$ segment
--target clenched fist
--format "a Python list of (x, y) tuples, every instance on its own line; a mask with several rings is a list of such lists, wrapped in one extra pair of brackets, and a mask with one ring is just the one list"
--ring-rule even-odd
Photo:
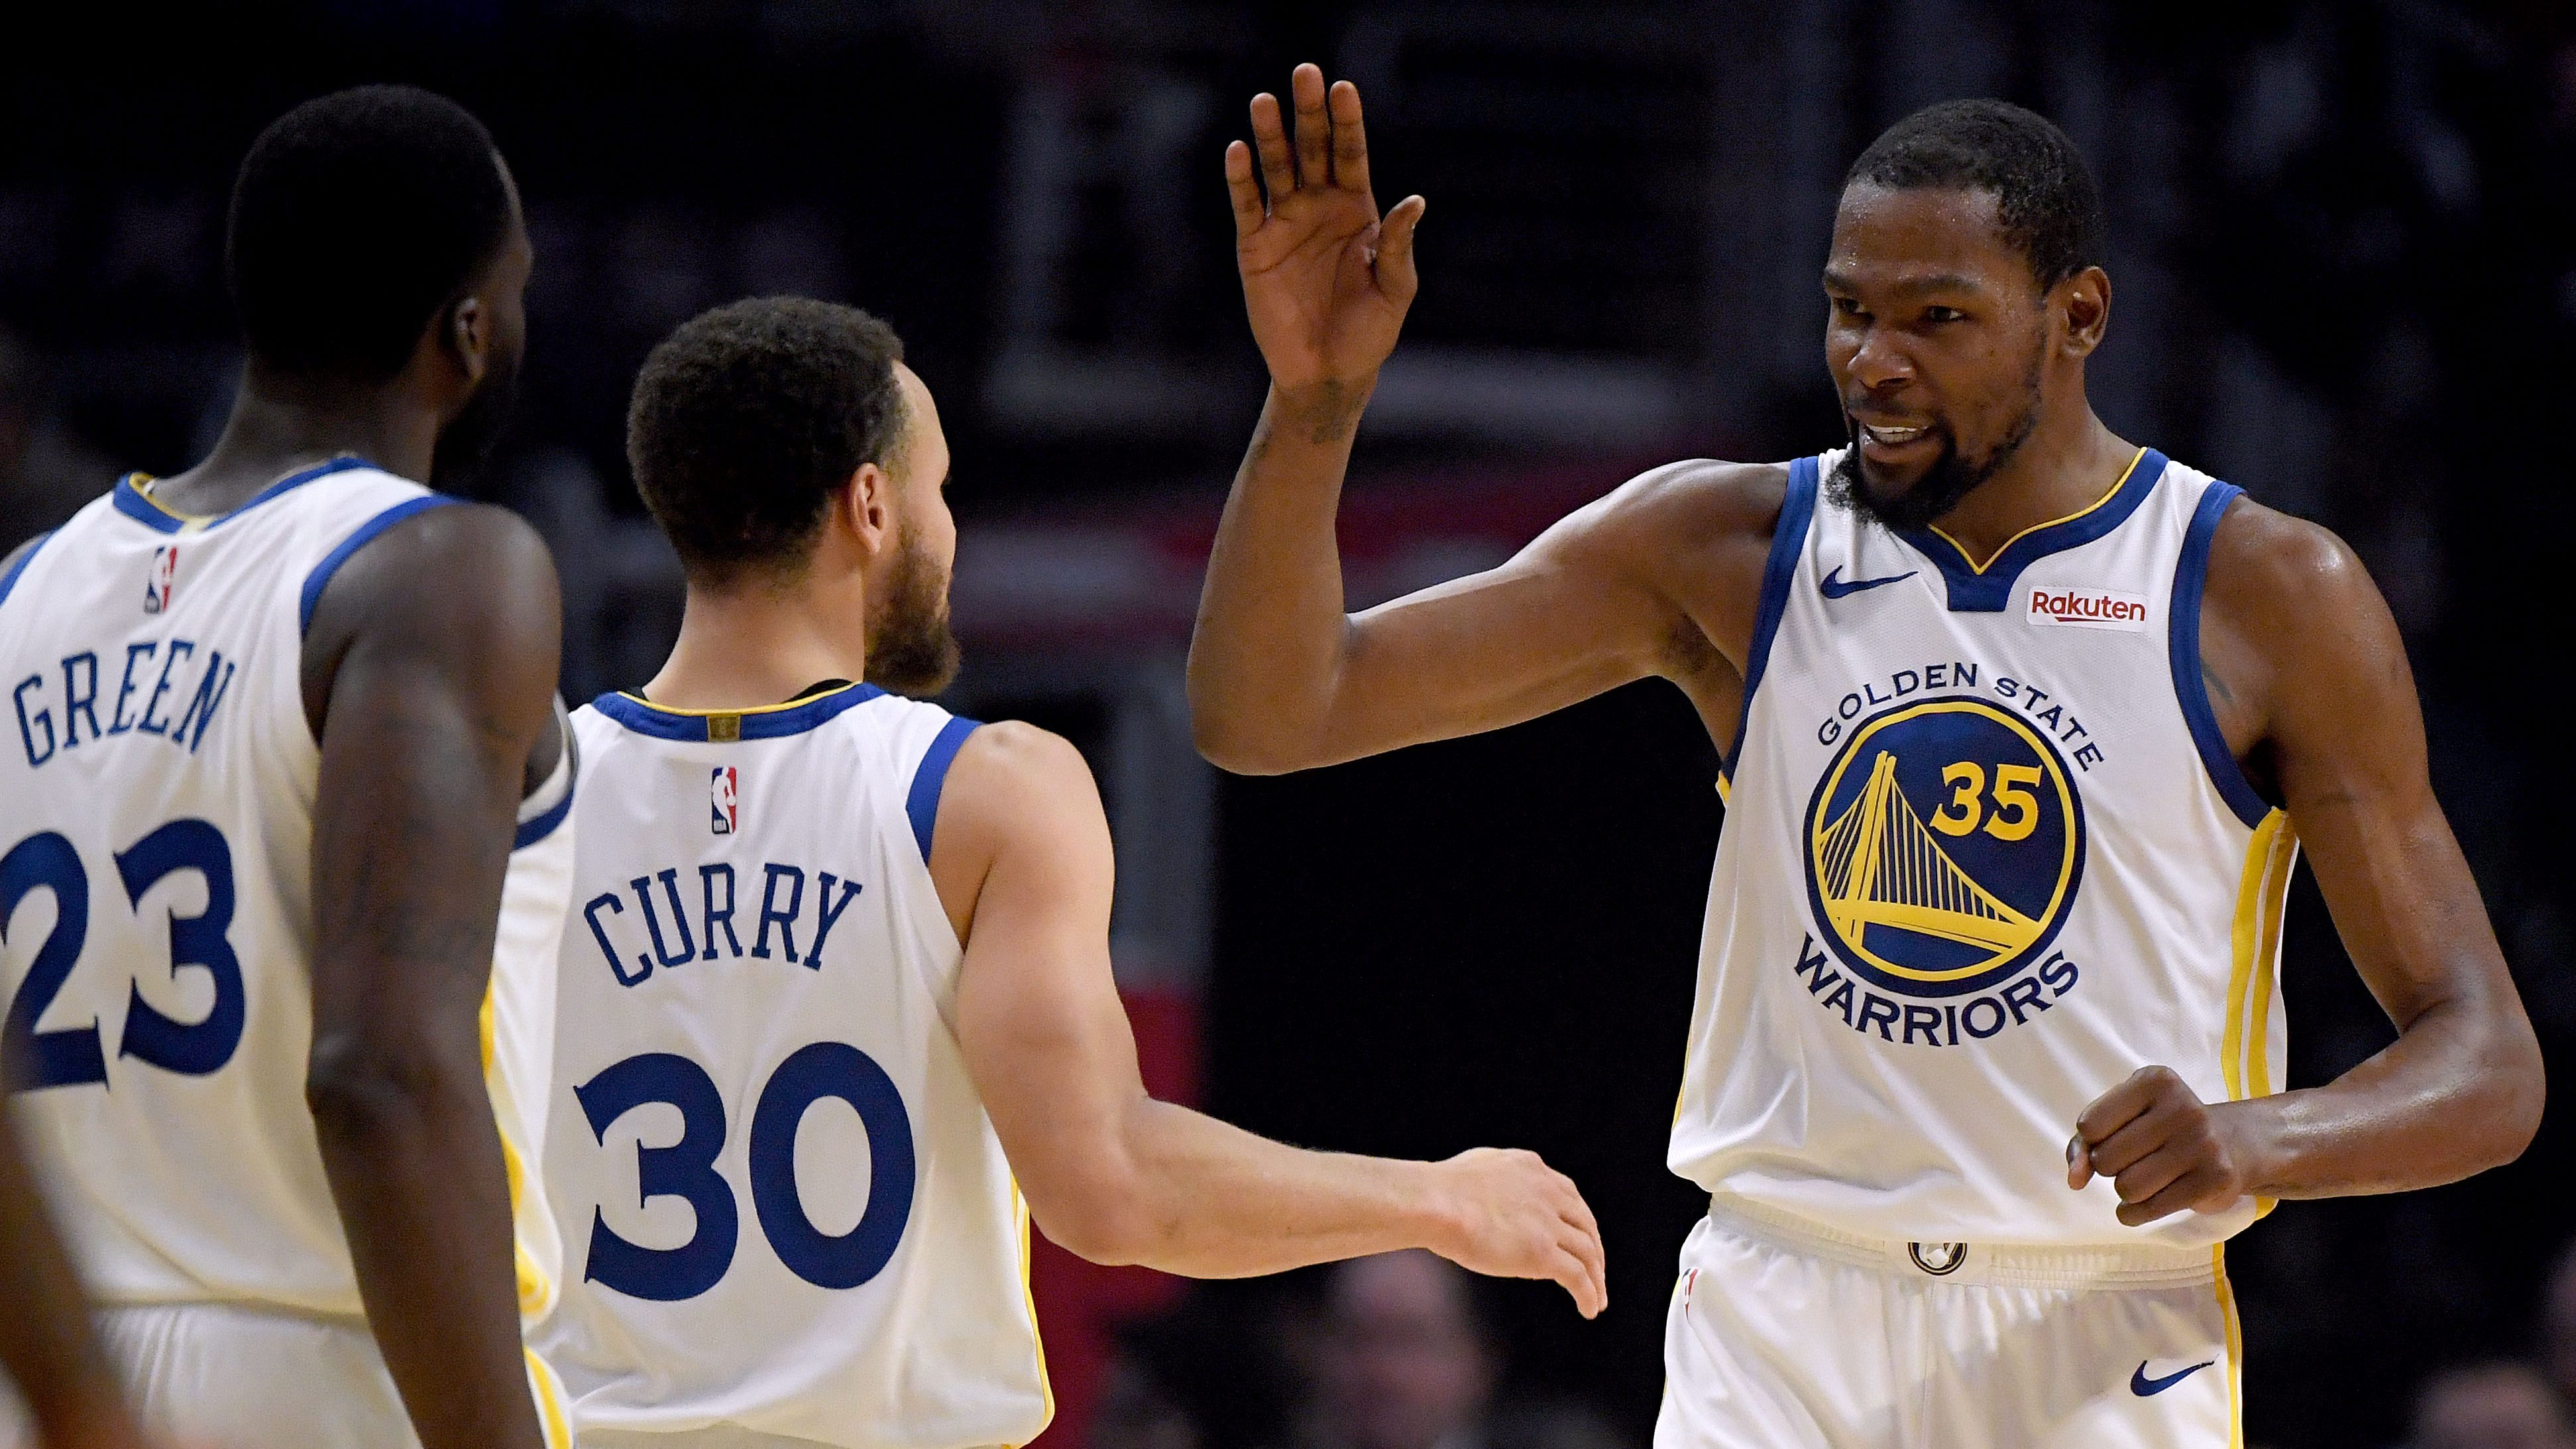
[(2123, 1224), (2137, 1227), (2184, 1210), (2221, 1211), (2251, 1190), (2248, 1145), (2237, 1138), (2227, 1104), (2204, 1104), (2176, 1072), (2161, 1065), (2139, 1070), (2084, 1109), (2067, 1149), (2069, 1188), (2082, 1189), (2097, 1175), (2113, 1178), (2121, 1203), (2116, 1215)]

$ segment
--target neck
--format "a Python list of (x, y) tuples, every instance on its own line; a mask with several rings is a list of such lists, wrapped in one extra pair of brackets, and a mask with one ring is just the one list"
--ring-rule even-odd
[(2078, 513), (2099, 501), (2118, 483), (2138, 450), (2109, 431), (2078, 394), (2077, 405), (2046, 417), (2001, 469), (1973, 490), (1934, 525), (1977, 562), (1989, 560), (2015, 536), (2028, 529)]
[(396, 475), (427, 482), (441, 422), (433, 409), (419, 402), (401, 376), (371, 387), (320, 383), (276, 375), (254, 363), (245, 368), (239, 394), (214, 449), (198, 466), (159, 484), (155, 494), (180, 511), (210, 515), (236, 507), (281, 476), (344, 454), (358, 455)]
[(665, 664), (642, 691), (654, 703), (681, 709), (753, 708), (781, 703), (818, 680), (865, 678), (865, 633), (842, 622), (862, 615), (856, 610), (825, 608), (809, 588), (775, 590), (758, 585), (718, 592), (691, 584), (679, 636)]

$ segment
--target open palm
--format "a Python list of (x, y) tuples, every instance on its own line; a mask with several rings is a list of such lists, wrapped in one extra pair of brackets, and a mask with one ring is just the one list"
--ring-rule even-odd
[(1318, 67), (1299, 65), (1292, 75), (1295, 129), (1293, 150), (1278, 100), (1265, 92), (1251, 102), (1254, 146), (1236, 140), (1226, 149), (1225, 166), (1236, 225), (1238, 262), (1251, 325), (1275, 384), (1288, 392), (1321, 383), (1352, 383), (1371, 377), (1392, 351), (1418, 284), (1413, 252), (1414, 230), (1426, 206), (1421, 196), (1409, 196), (1381, 220), (1372, 195), (1359, 95), (1348, 80), (1327, 88)]

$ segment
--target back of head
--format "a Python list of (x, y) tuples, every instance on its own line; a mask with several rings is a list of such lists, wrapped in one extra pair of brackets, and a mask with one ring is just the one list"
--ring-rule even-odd
[(369, 86), (322, 96), (294, 108), (262, 131), (242, 164), (230, 203), (226, 253), (227, 279), (252, 357), (289, 373), (378, 382), (402, 370), (432, 318), (476, 276), (507, 238), (511, 211), (508, 187), (491, 135), (469, 112), (446, 98), (408, 86)]
[(652, 350), (636, 382), (628, 419), (628, 455), (638, 489), (694, 580), (722, 587), (750, 575), (790, 576), (810, 558), (829, 498), (867, 462), (899, 476), (907, 409), (895, 370), (903, 345), (889, 326), (858, 308), (800, 298), (770, 297), (732, 303), (692, 318)]
[(1934, 188), (1983, 191), (1996, 197), (1996, 215), (2006, 239), (2024, 254), (2042, 291), (2107, 260), (2107, 226), (2097, 185), (2079, 150), (2057, 126), (2038, 114), (2001, 100), (1972, 99), (1939, 103), (1910, 114), (1883, 133), (1850, 168), (1844, 185), (1869, 184), (1892, 190)]

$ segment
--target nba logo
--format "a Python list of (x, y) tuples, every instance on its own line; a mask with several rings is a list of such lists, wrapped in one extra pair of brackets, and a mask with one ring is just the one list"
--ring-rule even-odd
[(731, 835), (738, 830), (738, 775), (736, 767), (721, 766), (713, 768), (711, 784), (711, 832), (717, 835)]
[(169, 606), (177, 559), (177, 547), (173, 545), (156, 548), (148, 577), (144, 611), (147, 615), (159, 614)]

